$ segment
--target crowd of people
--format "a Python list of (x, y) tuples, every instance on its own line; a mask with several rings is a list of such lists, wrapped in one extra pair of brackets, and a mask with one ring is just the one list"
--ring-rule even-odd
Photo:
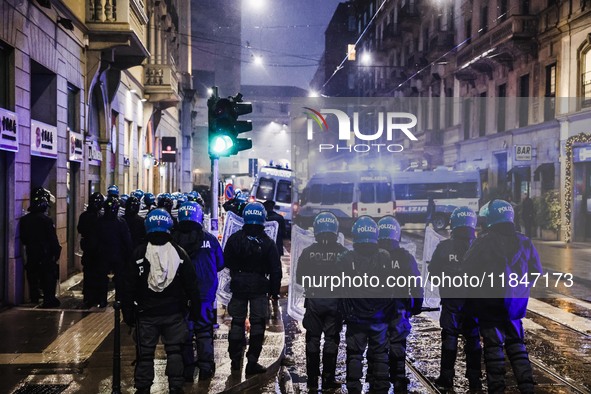
[[(259, 374), (267, 370), (257, 362), (263, 347), (269, 299), (278, 299), (282, 274), (280, 257), (283, 253), (284, 221), (273, 212), (274, 202), (249, 202), (239, 196), (225, 208), (242, 216), (244, 223), (241, 229), (230, 236), (223, 251), (216, 237), (203, 228), (203, 201), (196, 192), (153, 195), (137, 190), (129, 196), (120, 194), (116, 185), (108, 187), (106, 198), (99, 192), (89, 195), (87, 210), (80, 215), (77, 229), (81, 236), (84, 304), (88, 307), (106, 308), (109, 278), (113, 278), (116, 300), (121, 302), (124, 322), (132, 329), (136, 344), (135, 385), (138, 393), (149, 393), (154, 379), (154, 360), (156, 345), (161, 339), (167, 355), (166, 373), (171, 393), (182, 393), (185, 382), (194, 380), (197, 372), (200, 380), (210, 379), (215, 373), (213, 330), (216, 319), (214, 304), (218, 287), (218, 272), (225, 268), (230, 271), (232, 296), (227, 311), (232, 318), (228, 340), (228, 350), (232, 372), (241, 370), (246, 348), (247, 319), (250, 326), (245, 374)], [(406, 392), (409, 384), (405, 368), (407, 338), (412, 329), (410, 317), (422, 313), (423, 287), (418, 284), (401, 286), (361, 286), (335, 289), (306, 282), (303, 278), (335, 275), (384, 278), (420, 276), (415, 257), (401, 246), (401, 228), (394, 216), (385, 216), (376, 222), (369, 216), (358, 217), (351, 228), (352, 246), (350, 251), (338, 242), (339, 222), (334, 214), (321, 211), (313, 221), (314, 243), (302, 251), (297, 264), (296, 281), (305, 288), (306, 369), (309, 391), (336, 389), (341, 385), (335, 378), (338, 352), (342, 329), (346, 327), (346, 385), (349, 393), (362, 393), (364, 357), (368, 365), (365, 379), (374, 393), (387, 393), (392, 383), (395, 392)], [(453, 391), (459, 337), (463, 336), (469, 392), (482, 392), (481, 359), (484, 352), (488, 393), (502, 393), (505, 389), (505, 352), (513, 369), (521, 393), (534, 393), (534, 383), (521, 321), (525, 314), (529, 293), (527, 283), (493, 289), (487, 294), (441, 288), (441, 365), (436, 384), (443, 391)], [(514, 209), (509, 201), (493, 199), (479, 213), (487, 223), (476, 237), (477, 213), (466, 207), (457, 208), (451, 215), (451, 238), (438, 244), (428, 265), (430, 275), (479, 275), (485, 271), (493, 275), (542, 273), (538, 253), (528, 237), (516, 231)], [(29, 213), (20, 220), (20, 239), (25, 248), (27, 276), (31, 300), (37, 302), (43, 296), (43, 307), (55, 307), (61, 304), (55, 295), (60, 248), (52, 221), (46, 213), (51, 197), (47, 190), (38, 187), (33, 193)], [(265, 222), (278, 221), (278, 236), (275, 242), (265, 232)]]

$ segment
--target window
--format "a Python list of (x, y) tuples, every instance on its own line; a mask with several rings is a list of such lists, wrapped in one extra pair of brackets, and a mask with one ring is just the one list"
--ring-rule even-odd
[(506, 83), (498, 86), (498, 100), (497, 123), (497, 132), (501, 132), (505, 131), (506, 125), (505, 120), (506, 122), (506, 114), (505, 116), (506, 108)]
[(478, 118), (479, 126), (479, 136), (482, 137), (486, 135), (486, 115), (487, 93), (483, 91), (480, 95), (479, 102), (478, 101), (479, 107), (479, 120)]
[(291, 203), (291, 193), (292, 183), (289, 181), (283, 180), (279, 180), (277, 186), (277, 191), (276, 200), (277, 202), (286, 203)]
[(280, 103), (279, 109), (280, 113), (286, 114), (287, 112), (288, 114), (288, 105), (285, 103)]
[(446, 100), (445, 101), (445, 127), (451, 127), (453, 124), (453, 88), (446, 88), (445, 91)]
[(465, 25), (465, 30), (466, 44), (470, 44), (471, 43), (472, 29), (472, 23), (471, 19), (467, 19)]
[(7, 49), (0, 43), (0, 108), (8, 108), (9, 104), (9, 53)]
[(499, 0), (499, 7), (498, 5), (499, 13), (499, 22), (501, 22), (507, 19), (508, 5), (508, 1), (506, 0)]
[(519, 82), (519, 97), (521, 97), (520, 101), (519, 110), (519, 127), (527, 126), (528, 122), (528, 105), (529, 103), (526, 97), (529, 97), (529, 73), (520, 77)]
[(423, 30), (423, 51), (425, 52), (429, 51), (429, 29), (428, 27)]
[(587, 49), (584, 53), (582, 57), (583, 64), (582, 65), (582, 86), (583, 102), (583, 106), (591, 106), (591, 49)]
[(392, 201), (392, 184), (390, 183), (377, 183), (376, 186), (376, 202), (379, 203), (386, 203)]
[(488, 26), (488, 6), (484, 6), (481, 10), (480, 21), (480, 28), (479, 32), (481, 36), (482, 35), (487, 32)]
[(547, 121), (553, 119), (555, 114), (555, 107), (556, 85), (556, 64), (551, 64), (553, 65), (546, 66), (546, 76), (545, 93), (544, 118)]
[(259, 181), (259, 185), (256, 194), (256, 198), (260, 200), (266, 200), (273, 199), (274, 195), (275, 183), (274, 179), (262, 178)]
[(342, 203), (351, 203), (353, 200), (353, 183), (343, 183), (341, 184), (330, 184), (324, 185), (316, 184), (311, 186), (309, 192), (308, 197), (310, 203), (319, 203), (325, 205), (332, 205)]
[(463, 112), (463, 122), (462, 127), (463, 125), (464, 140), (466, 140), (470, 139), (471, 112), (472, 100), (473, 99), (465, 99), (462, 106)]
[(67, 92), (67, 125), (71, 131), (79, 131), (79, 89), (68, 83)]
[(359, 185), (360, 195), (359, 201), (362, 203), (371, 203), (375, 202), (374, 190), (375, 188), (373, 183), (362, 183)]

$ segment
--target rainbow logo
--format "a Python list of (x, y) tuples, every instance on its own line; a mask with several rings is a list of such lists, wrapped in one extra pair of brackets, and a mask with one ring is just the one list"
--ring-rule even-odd
[(311, 108), (307, 107), (302, 107), (306, 110), (304, 113), (317, 123), (320, 128), (323, 129), (328, 130), (328, 125), (323, 115), (319, 112)]

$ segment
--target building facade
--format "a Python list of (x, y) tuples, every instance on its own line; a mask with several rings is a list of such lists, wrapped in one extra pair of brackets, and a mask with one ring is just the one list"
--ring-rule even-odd
[[(115, 2), (108, 0), (65, 0), (46, 2), (30, 0), (5, 0), (0, 3), (0, 195), (4, 202), (0, 211), (0, 229), (3, 237), (0, 241), (0, 303), (18, 304), (24, 302), (25, 286), (22, 249), (18, 236), (18, 219), (27, 212), (32, 188), (43, 186), (57, 198), (49, 210), (63, 249), (59, 264), (61, 281), (80, 269), (80, 254), (76, 224), (90, 193), (105, 192), (109, 184), (117, 184), (123, 194), (139, 188), (156, 193), (184, 188), (190, 185), (191, 167), (183, 168), (183, 157), (190, 154), (190, 107), (192, 103), (191, 56), (188, 39), (190, 30), (190, 4), (180, 0)], [(161, 152), (166, 149), (174, 161), (164, 162)], [(166, 136), (174, 138), (164, 146), (162, 142)]]
[(479, 169), (481, 174), (484, 202), (492, 196), (510, 197), (518, 203), (526, 192), (535, 198), (553, 190), (561, 190), (561, 238), (568, 241), (591, 239), (591, 187), (587, 154), (589, 147), (589, 78), (590, 72), (589, 38), (591, 31), (591, 6), (588, 1), (504, 0), (489, 1), (355, 0), (350, 2), (356, 17), (356, 37), (360, 37), (356, 50), (356, 86), (358, 96), (412, 98), (418, 121), (416, 142), (402, 141), (405, 152), (392, 159), (400, 169), (409, 166), (429, 169), (441, 165), (462, 169)]

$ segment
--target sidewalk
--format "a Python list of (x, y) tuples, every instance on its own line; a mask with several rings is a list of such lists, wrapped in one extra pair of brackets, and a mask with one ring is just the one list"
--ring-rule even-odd
[[(0, 392), (20, 394), (35, 393), (111, 393), (113, 356), (114, 320), (114, 311), (110, 306), (106, 308), (81, 309), (82, 301), (78, 285), (82, 275), (76, 275), (61, 286), (65, 288), (60, 297), (63, 305), (58, 309), (41, 309), (36, 305), (28, 305), (7, 309), (1, 312), (0, 340), (0, 374), (4, 377), (0, 381)], [(185, 385), (186, 392), (237, 393), (266, 383), (279, 370), (285, 343), (283, 322), (281, 318), (280, 305), (270, 303), (270, 317), (265, 335), (264, 347), (259, 362), (268, 369), (266, 374), (245, 377), (243, 369), (240, 373), (231, 373), (230, 362), (227, 353), (227, 340), (231, 318), (219, 312), (218, 319), (219, 327), (215, 332), (215, 349), (216, 371), (214, 378), (204, 383), (198, 381)], [(121, 324), (121, 393), (133, 393), (133, 362), (135, 358), (135, 346), (126, 324)], [(156, 377), (151, 394), (169, 392), (165, 372), (166, 357), (163, 347), (159, 345), (156, 352), (155, 367)]]

